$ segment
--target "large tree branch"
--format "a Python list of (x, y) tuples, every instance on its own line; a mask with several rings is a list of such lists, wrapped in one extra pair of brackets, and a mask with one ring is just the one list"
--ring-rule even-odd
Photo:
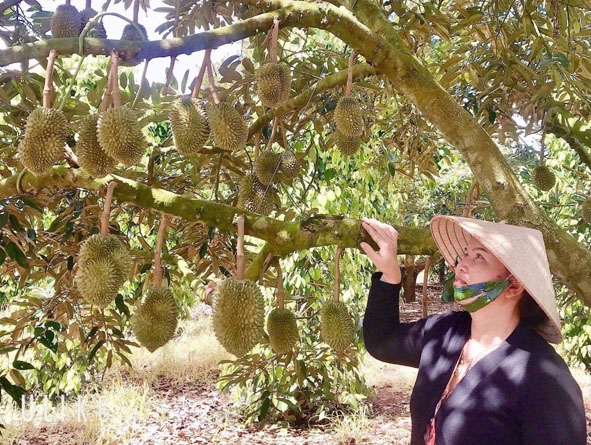
[(591, 155), (588, 151), (588, 148), (591, 147), (591, 129), (585, 128), (586, 124), (583, 123), (572, 114), (565, 110), (560, 110), (552, 109), (548, 112), (552, 114), (545, 120), (546, 130), (547, 131), (562, 139), (569, 144), (572, 149), (576, 152), (580, 159), (587, 167), (591, 169)]
[[(20, 185), (21, 189), (33, 193), (44, 188), (57, 187), (63, 189), (83, 188), (88, 190), (103, 191), (110, 180), (118, 183), (113, 196), (120, 203), (128, 203), (179, 217), (187, 221), (197, 221), (209, 226), (236, 233), (235, 218), (239, 215), (245, 215), (245, 234), (267, 241), (270, 250), (277, 256), (284, 256), (296, 251), (316, 247), (334, 245), (356, 248), (361, 241), (370, 242), (368, 236), (361, 227), (361, 221), (340, 216), (316, 215), (298, 221), (284, 221), (249, 212), (224, 204), (181, 196), (166, 190), (147, 186), (136, 181), (118, 176), (112, 175), (99, 180), (91, 178), (80, 170), (58, 165), (49, 172), (39, 176), (27, 172), (23, 177)], [(397, 227), (400, 233), (400, 253), (431, 255), (437, 250), (427, 228), (419, 228)], [(0, 181), (0, 199), (18, 196), (17, 184), (18, 176), (14, 175)]]

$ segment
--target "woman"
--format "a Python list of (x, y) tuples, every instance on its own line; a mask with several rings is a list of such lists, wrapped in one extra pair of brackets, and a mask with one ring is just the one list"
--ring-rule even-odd
[(368, 352), (381, 361), (417, 367), (418, 372), (410, 403), (412, 425), (411, 444), (463, 445), (557, 444), (584, 445), (586, 441), (585, 413), (580, 389), (565, 363), (548, 342), (561, 342), (560, 323), (543, 238), (538, 230), (453, 216), (436, 216), (431, 222), (431, 232), (445, 260), (455, 267), (454, 297), (465, 310), (435, 315), (410, 323), (400, 323), (398, 307), (401, 273), (397, 258), (397, 232), (392, 226), (366, 218), (362, 224), (379, 248), (376, 252), (367, 242), (360, 245), (379, 271), (373, 275), (364, 321), (364, 340)]

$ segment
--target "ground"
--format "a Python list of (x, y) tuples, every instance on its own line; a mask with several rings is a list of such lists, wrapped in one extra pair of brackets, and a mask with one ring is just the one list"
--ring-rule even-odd
[[(409, 409), (409, 398), (416, 371), (409, 368), (381, 363), (367, 357), (364, 363), (367, 380), (376, 390), (376, 397), (371, 402), (371, 409), (363, 415), (345, 417), (320, 425), (288, 428), (282, 425), (267, 425), (262, 428), (245, 427), (238, 421), (239, 417), (229, 396), (220, 393), (216, 390), (215, 374), (198, 382), (179, 383), (179, 379), (173, 379), (164, 372), (157, 372), (151, 379), (142, 381), (137, 376), (126, 382), (126, 386), (136, 388), (136, 392), (120, 395), (121, 399), (117, 402), (110, 402), (118, 411), (101, 415), (85, 412), (85, 418), (77, 422), (30, 422), (17, 434), (9, 434), (0, 439), (2, 443), (17, 445), (105, 443), (110, 445), (121, 444), (153, 445), (170, 444), (282, 444), (295, 443), (303, 445), (322, 444), (408, 444), (410, 426)], [(586, 403), (588, 424), (591, 425), (591, 376), (575, 370), (575, 376), (582, 386)], [(401, 316), (405, 319), (415, 319), (421, 316), (422, 308), (419, 294), (419, 302), (401, 304)], [(440, 312), (453, 307), (434, 298), (429, 298), (429, 313)], [(112, 424), (112, 431), (105, 433), (105, 424)], [(591, 435), (587, 443), (591, 445)]]

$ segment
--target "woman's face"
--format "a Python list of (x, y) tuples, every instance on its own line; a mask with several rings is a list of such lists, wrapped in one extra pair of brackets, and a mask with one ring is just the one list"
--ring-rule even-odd
[(500, 261), (477, 240), (473, 237), (467, 247), (464, 257), (460, 259), (455, 268), (455, 274), (454, 287), (458, 287), (485, 282), (503, 280), (508, 277), (509, 272)]

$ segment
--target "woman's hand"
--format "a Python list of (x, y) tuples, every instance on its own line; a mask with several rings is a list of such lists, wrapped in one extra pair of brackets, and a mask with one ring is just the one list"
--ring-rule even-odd
[(401, 272), (397, 257), (398, 237), (398, 233), (392, 226), (373, 219), (365, 218), (362, 221), (362, 226), (380, 248), (377, 252), (368, 244), (364, 242), (360, 243), (360, 247), (370, 259), (378, 270), (383, 273), (381, 280), (389, 283), (396, 284), (401, 282)]

